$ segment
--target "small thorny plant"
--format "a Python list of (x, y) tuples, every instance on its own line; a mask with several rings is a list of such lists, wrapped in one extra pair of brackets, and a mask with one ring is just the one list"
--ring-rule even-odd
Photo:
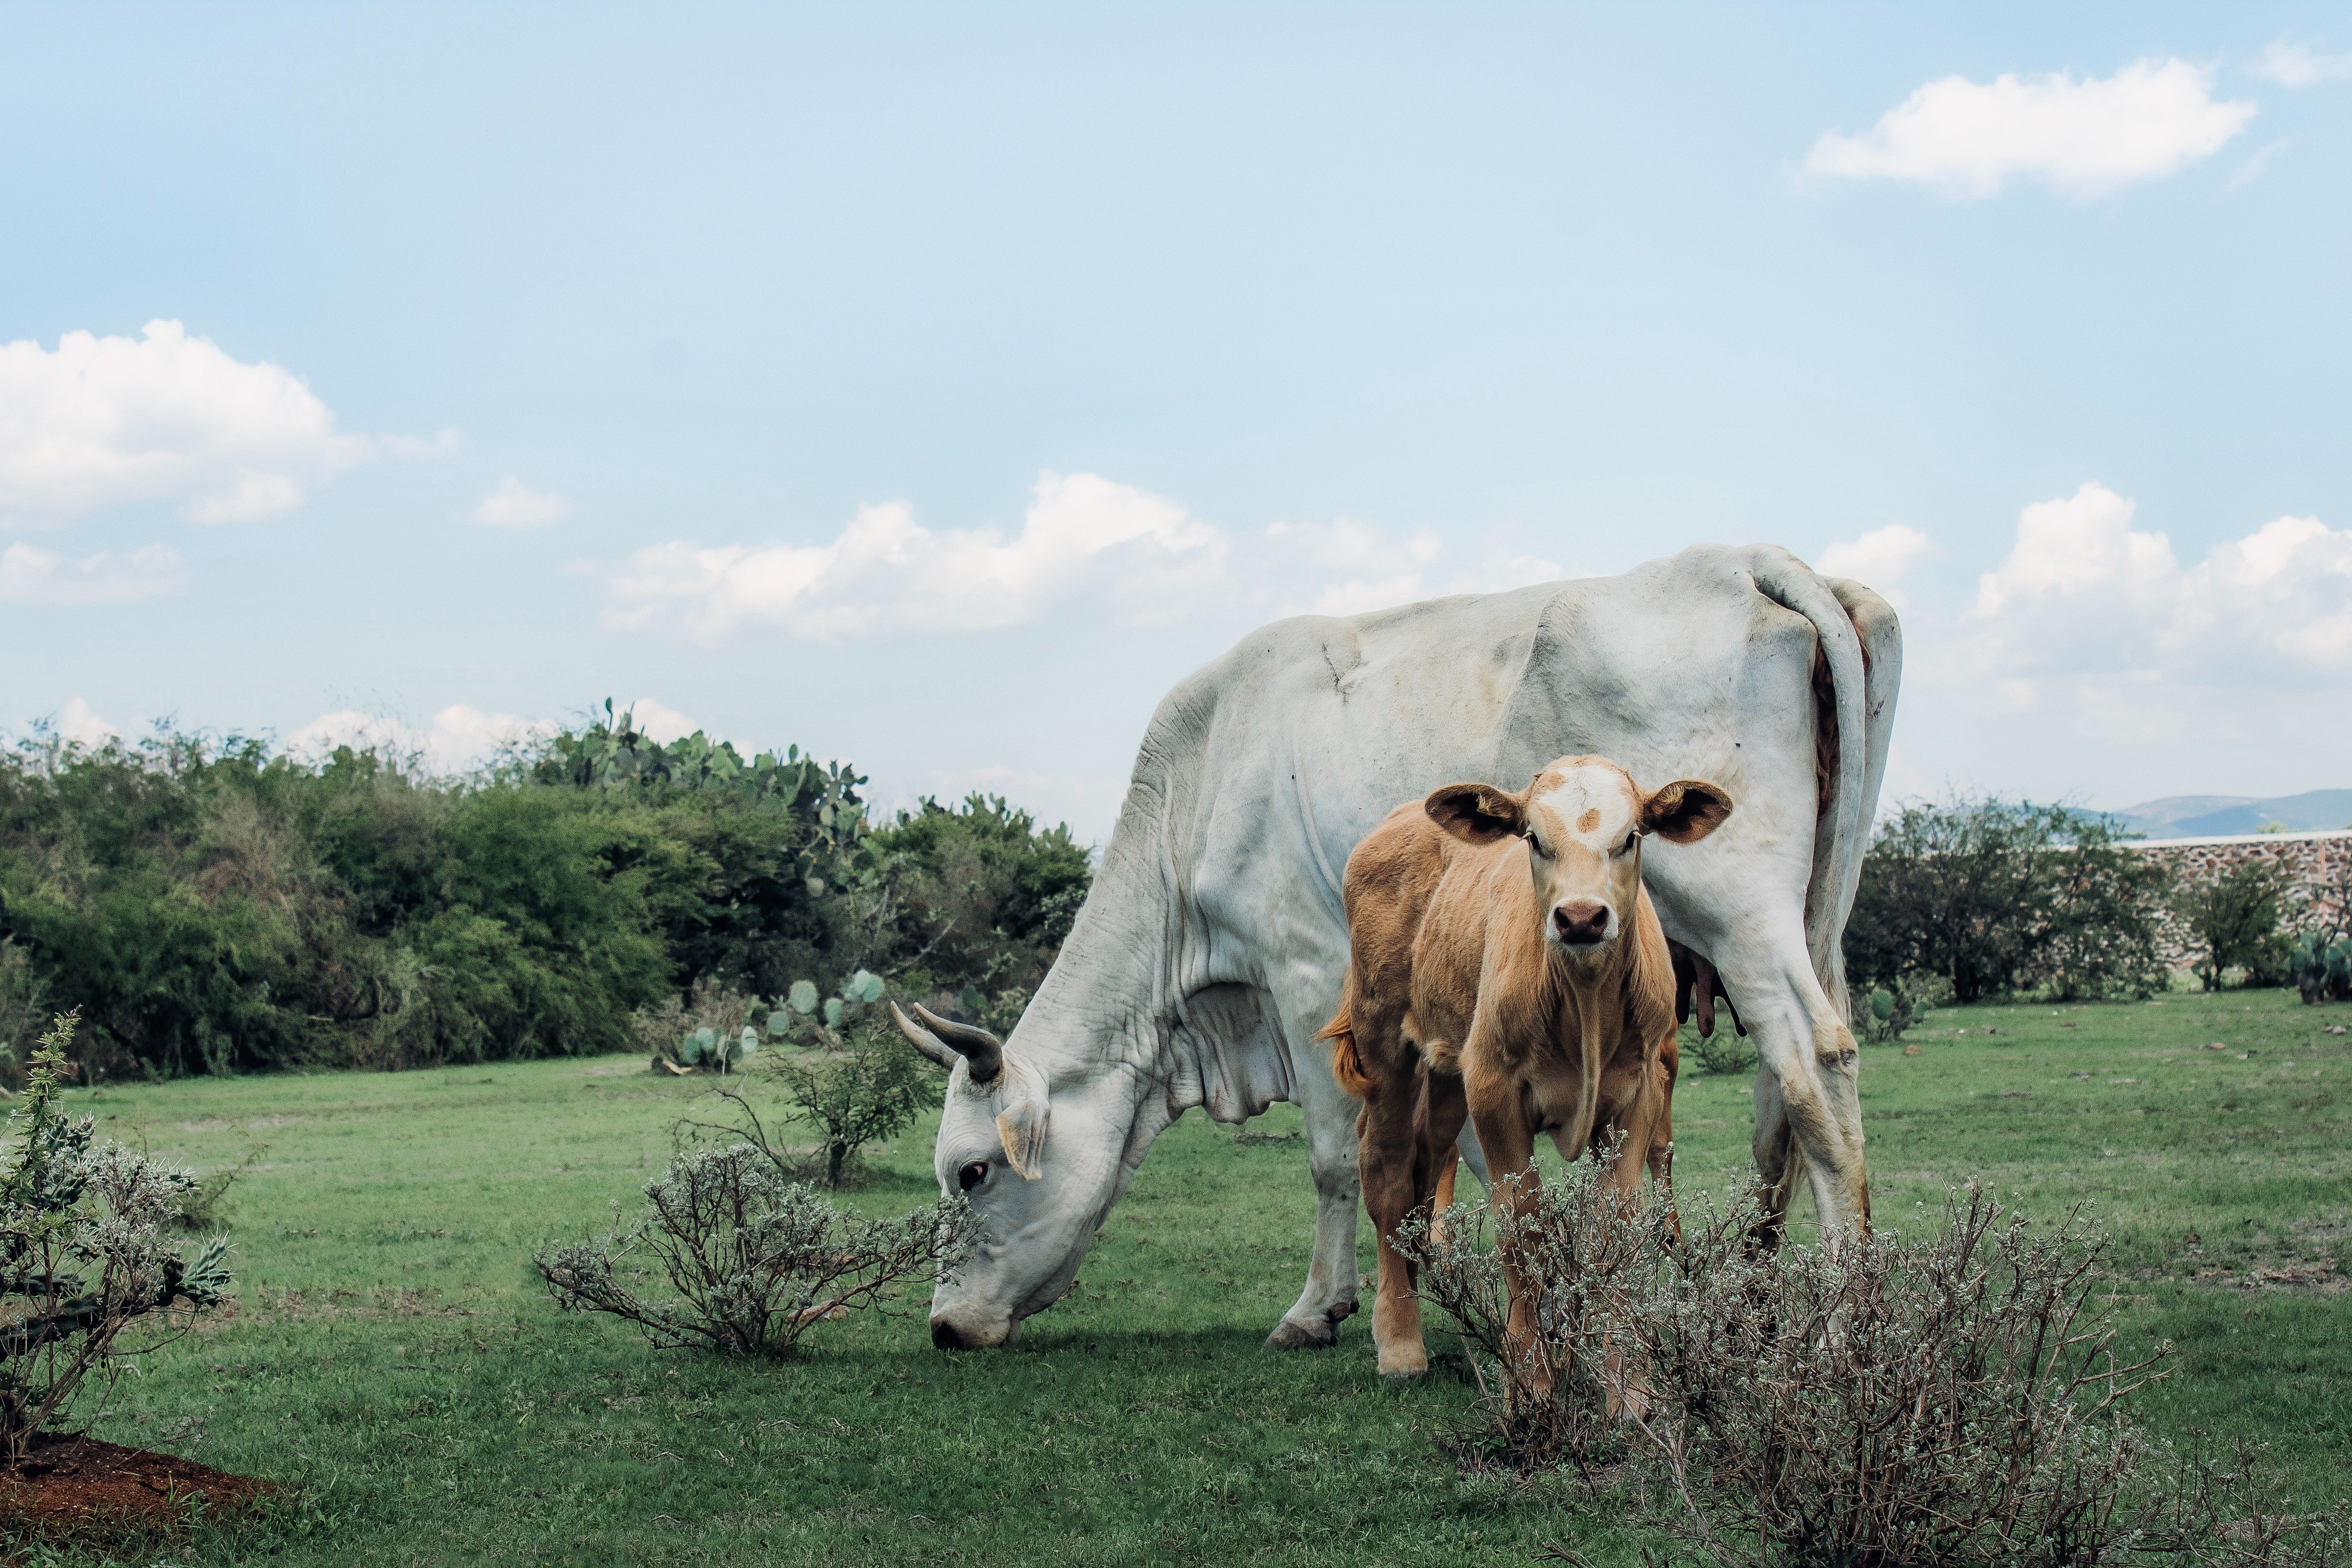
[(229, 1285), (226, 1237), (214, 1236), (186, 1258), (166, 1233), (177, 1228), (184, 1200), (197, 1188), (197, 1178), (114, 1143), (93, 1146), (93, 1121), (68, 1116), (60, 1101), (75, 1015), (58, 1016), (30, 1057), (24, 1092), (0, 1136), (0, 1464), (20, 1461), (37, 1435), (64, 1419), (85, 1380), (114, 1375), (126, 1355), (154, 1347), (160, 1339), (126, 1348), (124, 1333), (152, 1317), (168, 1334), (174, 1327), (167, 1310), (179, 1301), (199, 1311), (220, 1303)]
[(967, 1256), (978, 1227), (961, 1195), (896, 1218), (867, 1220), (839, 1208), (793, 1176), (785, 1155), (769, 1144), (755, 1117), (741, 1141), (683, 1147), (645, 1190), (648, 1207), (639, 1218), (599, 1237), (541, 1249), (533, 1260), (559, 1307), (611, 1312), (634, 1323), (656, 1348), (700, 1347), (732, 1354), (785, 1356), (810, 1325), (884, 1302), (899, 1284), (949, 1274)]
[[(1564, 1463), (1589, 1480), (1625, 1455), (1626, 1440), (1609, 1416), (1603, 1373), (1637, 1281), (1660, 1268), (1674, 1218), (1664, 1204), (1640, 1198), (1629, 1204), (1609, 1192), (1605, 1163), (1583, 1159), (1543, 1182), (1533, 1174), (1497, 1177), (1491, 1203), (1456, 1204), (1434, 1223), (1416, 1215), (1397, 1231), (1397, 1247), (1419, 1265), (1423, 1292), (1450, 1316), (1486, 1396), (1480, 1411), (1486, 1427), (1461, 1433), (1465, 1453), (1526, 1471)], [(1533, 1339), (1514, 1347), (1508, 1327), (1512, 1301), (1504, 1264), (1508, 1254), (1537, 1285)]]
[[(2341, 1519), (2299, 1518), (2265, 1489), (2252, 1455), (2225, 1465), (2205, 1446), (2176, 1452), (2143, 1431), (2125, 1402), (2170, 1359), (2168, 1344), (2137, 1361), (2116, 1354), (2116, 1331), (2094, 1274), (2102, 1244), (2076, 1214), (2056, 1227), (2037, 1227), (1973, 1186), (1949, 1197), (1940, 1228), (1916, 1239), (1880, 1229), (1828, 1249), (1759, 1246), (1753, 1197), (1703, 1211), (1677, 1241), (1663, 1198), (1629, 1202), (1610, 1193), (1592, 1162), (1581, 1161), (1488, 1219), (1462, 1205), (1410, 1238), (1427, 1294), (1451, 1315), (1487, 1394), (1485, 1430), (1465, 1445), (1525, 1471), (1560, 1466), (1631, 1488), (1648, 1523), (1700, 1560), (1744, 1568), (1885, 1568), (1919, 1563), (2083, 1567), (2126, 1563), (2282, 1564), (2344, 1561)], [(1514, 1354), (1501, 1259), (1510, 1255), (1537, 1284), (1532, 1342)]]
[(782, 1086), (791, 1119), (814, 1127), (821, 1142), (825, 1186), (841, 1187), (850, 1161), (864, 1145), (894, 1137), (939, 1098), (939, 1074), (887, 1022), (868, 1019), (837, 1031), (828, 1028), (819, 1050), (774, 1053), (762, 1070)]

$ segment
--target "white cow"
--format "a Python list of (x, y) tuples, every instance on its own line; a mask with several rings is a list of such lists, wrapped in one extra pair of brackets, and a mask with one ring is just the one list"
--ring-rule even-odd
[(1268, 1338), (1277, 1348), (1328, 1344), (1356, 1304), (1356, 1103), (1337, 1086), (1317, 1031), (1333, 1014), (1348, 957), (1340, 875), (1352, 847), (1398, 803), (1463, 779), (1520, 789), (1549, 758), (1603, 754), (1641, 779), (1707, 779), (1740, 803), (1720, 831), (1692, 846), (1658, 843), (1645, 861), (1646, 880), (1666, 934), (1708, 959), (1759, 1051), (1755, 1156), (1783, 1198), (1802, 1176), (1830, 1231), (1867, 1220), (1867, 1189), (1840, 946), (1883, 770), (1899, 677), (1900, 628), (1886, 603), (1860, 584), (1823, 579), (1784, 549), (1706, 546), (1627, 573), (1349, 616), (1288, 619), (1252, 633), (1171, 693), (1154, 714), (1099, 874), (1054, 968), (1007, 1041), (925, 1013), (901, 1026), (951, 1072), (935, 1157), (943, 1191), (969, 1194), (986, 1238), (930, 1308), (935, 1344), (998, 1346), (1068, 1290), (1092, 1239), (1158, 1134), (1192, 1106), (1238, 1124), (1281, 1099), (1302, 1105), (1319, 1210), (1304, 1291)]

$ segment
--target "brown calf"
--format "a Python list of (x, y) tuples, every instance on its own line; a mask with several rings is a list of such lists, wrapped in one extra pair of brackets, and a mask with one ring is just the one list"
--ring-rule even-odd
[[(1359, 1121), (1360, 1178), (1381, 1242), (1373, 1329), (1383, 1375), (1412, 1376), (1427, 1369), (1413, 1270), (1391, 1245), (1395, 1228), (1450, 1179), (1454, 1142), (1468, 1116), (1496, 1181), (1532, 1168), (1535, 1135), (1547, 1133), (1569, 1159), (1625, 1138), (1612, 1182), (1630, 1194), (1646, 1166), (1662, 1185), (1669, 1179), (1676, 986), (1667, 944), (1641, 881), (1641, 838), (1653, 832), (1685, 844), (1705, 837), (1731, 812), (1730, 799), (1713, 784), (1683, 779), (1646, 796), (1614, 762), (1581, 756), (1552, 762), (1517, 796), (1474, 782), (1448, 786), (1396, 810), (1350, 853), (1343, 885), (1351, 955), (1339, 1014), (1328, 1028), (1338, 1080), (1365, 1101)], [(1514, 1343), (1523, 1346), (1533, 1319), (1529, 1294), (1507, 1255)], [(1507, 1204), (1532, 1196), (1518, 1182), (1499, 1187)]]

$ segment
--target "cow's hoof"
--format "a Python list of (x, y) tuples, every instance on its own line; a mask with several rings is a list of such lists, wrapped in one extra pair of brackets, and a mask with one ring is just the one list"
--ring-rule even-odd
[(1273, 1350), (1295, 1350), (1328, 1348), (1336, 1343), (1338, 1336), (1337, 1323), (1328, 1321), (1307, 1322), (1285, 1318), (1265, 1341), (1265, 1347)]
[(1426, 1364), (1416, 1368), (1393, 1370), (1382, 1369), (1380, 1374), (1384, 1380), (1396, 1383), (1403, 1383), (1412, 1381), (1426, 1375), (1427, 1369)]

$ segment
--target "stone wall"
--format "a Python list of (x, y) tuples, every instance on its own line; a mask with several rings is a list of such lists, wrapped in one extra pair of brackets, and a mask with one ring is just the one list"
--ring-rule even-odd
[[(2352, 887), (2352, 829), (2316, 832), (2261, 834), (2126, 842), (2124, 846), (2164, 863), (2177, 879), (2208, 876), (2255, 859), (2270, 860), (2286, 867), (2292, 881), (2287, 898), (2286, 928), (2298, 931), (2312, 913), (2343, 914), (2343, 903)], [(2194, 959), (2193, 945), (2168, 915), (2158, 943), (2167, 962), (2176, 967), (2187, 967)]]

